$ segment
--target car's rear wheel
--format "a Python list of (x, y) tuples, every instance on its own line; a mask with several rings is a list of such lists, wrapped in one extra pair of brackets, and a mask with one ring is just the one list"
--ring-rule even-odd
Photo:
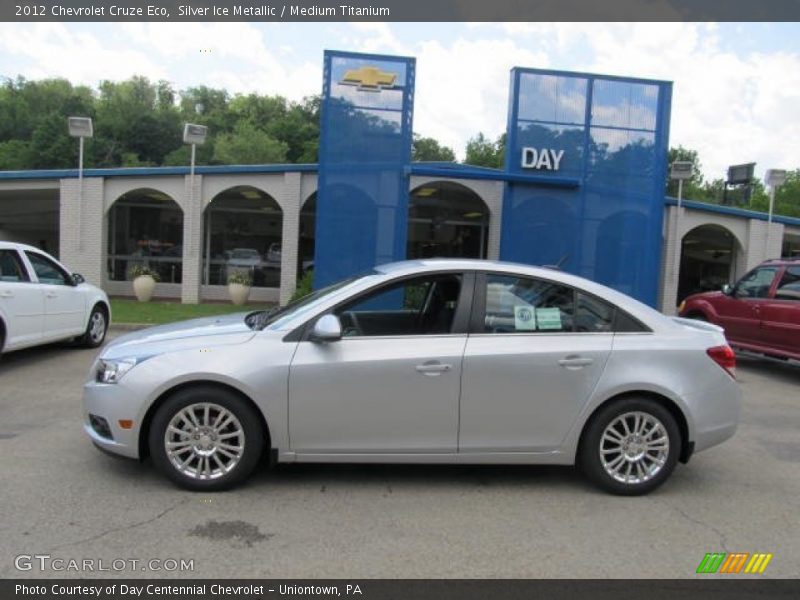
[(640, 495), (648, 493), (664, 483), (676, 466), (680, 454), (681, 442), (680, 432), (674, 417), (664, 406), (649, 398), (630, 397), (615, 401), (604, 407), (594, 416), (584, 433), (579, 452), (580, 466), (589, 478), (600, 487), (612, 493), (622, 495)]
[(149, 448), (155, 464), (160, 471), (179, 486), (192, 490), (207, 491), (227, 489), (244, 480), (254, 470), (264, 447), (264, 434), (257, 413), (248, 402), (229, 390), (208, 386), (199, 386), (182, 390), (166, 400), (155, 414), (149, 433)]
[(108, 323), (107, 314), (104, 308), (99, 304), (92, 309), (85, 333), (77, 340), (80, 345), (90, 348), (96, 348), (104, 343), (108, 327)]

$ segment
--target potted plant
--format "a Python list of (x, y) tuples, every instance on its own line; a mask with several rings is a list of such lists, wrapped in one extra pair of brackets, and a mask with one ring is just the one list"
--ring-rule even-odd
[(146, 265), (136, 265), (131, 268), (131, 276), (133, 280), (133, 289), (138, 301), (143, 302), (149, 302), (152, 297), (156, 283), (159, 279), (158, 273)]
[(233, 271), (228, 277), (228, 289), (231, 300), (237, 306), (245, 304), (248, 298), (252, 284), (252, 277), (247, 271)]

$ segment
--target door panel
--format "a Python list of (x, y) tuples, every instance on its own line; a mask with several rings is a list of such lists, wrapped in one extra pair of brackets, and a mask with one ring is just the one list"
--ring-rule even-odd
[(428, 336), (347, 338), (331, 343), (300, 342), (291, 366), (289, 384), (289, 427), (291, 450), (300, 453), (435, 453), (456, 451), (458, 427), (458, 408), (462, 358), (466, 339), (465, 335)]
[(70, 284), (69, 274), (65, 272), (54, 262), (45, 256), (35, 252), (25, 252), (26, 256), (35, 272), (44, 295), (45, 319), (43, 339), (58, 339), (82, 333), (86, 326), (86, 299), (79, 288)]
[(724, 328), (727, 339), (731, 342), (738, 342), (756, 344), (763, 344), (763, 333), (761, 327), (761, 307), (768, 297), (779, 267), (758, 267), (746, 275), (736, 284), (732, 296), (722, 296), (715, 305), (719, 315), (719, 324)]
[(498, 451), (545, 451), (557, 448), (568, 432), (598, 381), (610, 354), (613, 338), (613, 333), (574, 333), (570, 334), (497, 335), (491, 334), (470, 336), (464, 357), (459, 444), (459, 452)]
[(31, 283), (27, 269), (16, 250), (5, 249), (0, 251), (0, 307), (5, 318), (6, 332), (5, 348), (9, 349), (35, 344), (41, 340), (44, 324), (44, 311), (43, 292), (37, 284)]
[(760, 312), (763, 344), (796, 355), (800, 355), (800, 267), (788, 266), (783, 273), (772, 298), (765, 300), (760, 307)]

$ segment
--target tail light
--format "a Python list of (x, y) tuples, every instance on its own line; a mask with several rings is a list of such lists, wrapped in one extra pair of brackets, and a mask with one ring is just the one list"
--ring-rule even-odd
[(718, 346), (707, 349), (707, 353), (718, 365), (724, 369), (735, 379), (736, 358), (733, 350), (727, 345), (722, 346)]

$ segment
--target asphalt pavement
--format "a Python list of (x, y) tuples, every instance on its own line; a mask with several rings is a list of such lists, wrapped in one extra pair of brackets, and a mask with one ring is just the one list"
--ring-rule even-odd
[(680, 465), (666, 485), (647, 497), (631, 498), (612, 497), (590, 486), (574, 469), (561, 467), (294, 465), (260, 469), (246, 485), (230, 492), (209, 494), (180, 491), (156, 473), (151, 464), (112, 458), (97, 451), (83, 434), (80, 404), (82, 383), (97, 352), (56, 345), (4, 355), (0, 361), (0, 476), (2, 511), (0, 518), (0, 577), (162, 577), (371, 578), (692, 577), (706, 552), (766, 552), (774, 555), (762, 577), (800, 577), (800, 367), (740, 358), (738, 374), (747, 399), (738, 435), (722, 445), (695, 455), (688, 465)]

